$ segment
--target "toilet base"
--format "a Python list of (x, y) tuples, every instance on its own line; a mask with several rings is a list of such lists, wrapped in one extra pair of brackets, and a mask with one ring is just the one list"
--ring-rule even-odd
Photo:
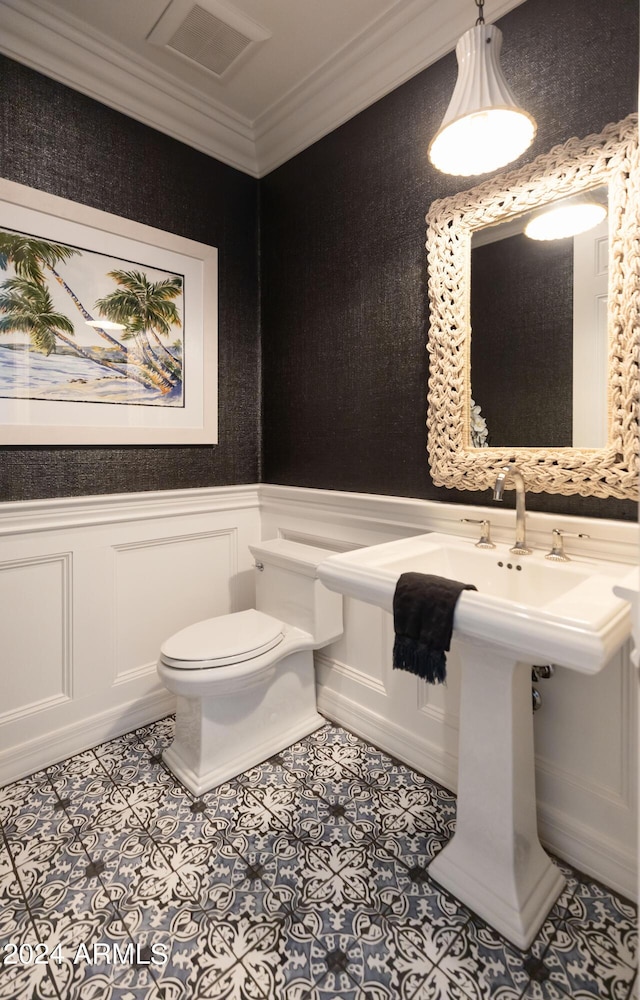
[(163, 755), (165, 764), (193, 794), (200, 795), (233, 778), (321, 727), (327, 721), (316, 711), (315, 678), (312, 650), (302, 650), (289, 655), (262, 674), (258, 682), (237, 691), (217, 692), (214, 680), (210, 695), (193, 699), (177, 695), (175, 739)]

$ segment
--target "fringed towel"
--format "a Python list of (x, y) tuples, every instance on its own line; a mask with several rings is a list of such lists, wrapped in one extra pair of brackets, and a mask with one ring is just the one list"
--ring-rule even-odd
[(452, 633), (455, 607), (460, 593), (464, 590), (477, 590), (475, 586), (436, 576), (410, 572), (401, 575), (396, 586), (393, 604), (395, 639), (393, 651), (393, 667), (410, 671), (430, 683), (442, 683), (446, 675), (446, 661), (445, 652), (449, 650)]

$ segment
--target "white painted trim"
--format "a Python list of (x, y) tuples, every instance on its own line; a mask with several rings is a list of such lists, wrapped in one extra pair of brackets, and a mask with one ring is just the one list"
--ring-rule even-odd
[(33, 701), (14, 710), (0, 714), (0, 726), (15, 722), (40, 712), (44, 712), (68, 702), (72, 699), (66, 692), (62, 692), (43, 699)]
[(596, 878), (628, 898), (636, 899), (636, 858), (634, 850), (625, 851), (621, 849), (619, 841), (605, 835), (600, 830), (596, 831), (584, 823), (575, 821), (570, 815), (547, 804), (538, 803), (538, 826), (541, 842), (552, 852), (556, 852), (580, 870)]
[[(259, 176), (263, 176), (317, 141), (422, 71), (455, 48), (458, 39), (475, 21), (467, 0), (412, 0), (376, 23), (257, 118), (255, 122), (256, 159), (259, 165)], [(524, 0), (498, 0), (486, 3), (485, 16), (490, 22), (520, 4)]]
[(436, 723), (449, 725), (458, 729), (459, 723), (459, 714), (447, 713), (440, 707), (430, 704), (427, 697), (427, 688), (425, 684), (418, 687), (417, 708), (418, 712), (422, 713), (426, 718), (435, 721)]
[(615, 661), (615, 669), (621, 672), (619, 715), (619, 729), (614, 735), (620, 748), (621, 767), (618, 787), (607, 786), (592, 780), (587, 781), (584, 777), (565, 767), (560, 766), (542, 754), (536, 754), (536, 771), (544, 774), (555, 781), (599, 797), (615, 809), (631, 809), (635, 791), (633, 787), (630, 760), (625, 751), (628, 747), (633, 745), (635, 734), (635, 716), (636, 712), (635, 693), (637, 674), (631, 665), (631, 642), (627, 641), (618, 651), (612, 659), (607, 669), (610, 670)]
[[(174, 544), (178, 542), (193, 541), (200, 539), (229, 536), (237, 546), (237, 527), (223, 528), (174, 535), (149, 538), (142, 540), (113, 545), (111, 548), (113, 552), (117, 553), (136, 550), (161, 547)], [(236, 572), (235, 560), (230, 568), (232, 574)]]
[(13, 747), (0, 752), (0, 772), (3, 784), (21, 778), (85, 750), (93, 748), (103, 742), (125, 734), (175, 711), (175, 698), (166, 691), (160, 691), (132, 701), (127, 706), (120, 705), (47, 734), (46, 739), (38, 738), (26, 742), (17, 748)]
[[(325, 135), (454, 49), (458, 37), (469, 28), (475, 17), (466, 0), (407, 0), (378, 20), (252, 122), (159, 69), (98, 32), (78, 29), (78, 22), (62, 12), (50, 13), (32, 0), (4, 0), (0, 5), (0, 52), (252, 176), (261, 177)], [(524, 0), (486, 0), (485, 17), (494, 21)]]
[[(60, 627), (61, 635), (61, 689), (58, 693), (26, 703), (8, 712), (0, 712), (0, 727), (51, 709), (71, 701), (73, 697), (73, 582), (73, 552), (67, 551), (6, 560), (0, 563), (0, 572), (27, 566), (39, 566), (58, 563), (61, 570), (60, 605), (61, 619)], [(10, 669), (15, 669), (15, 665), (11, 664)]]
[(150, 676), (155, 676), (157, 669), (157, 659), (151, 662), (143, 664), (116, 675), (112, 683), (112, 688), (135, 681), (143, 677)]
[(259, 507), (259, 489), (257, 485), (201, 488), (183, 490), (158, 491), (9, 502), (0, 504), (0, 537), (25, 533), (137, 521), (223, 511), (255, 508)]
[[(461, 525), (462, 517), (486, 517), (490, 519), (494, 536), (500, 541), (509, 541), (515, 521), (514, 511), (496, 505), (476, 506), (410, 498), (263, 484), (243, 485), (60, 498), (0, 503), (0, 537), (33, 532), (180, 516), (217, 511), (259, 508), (263, 512), (272, 511), (302, 513), (305, 518), (318, 518), (342, 528), (361, 525), (379, 533), (384, 541), (391, 532), (398, 537), (428, 531), (436, 531), (474, 537), (475, 525)], [(638, 525), (628, 522), (527, 512), (527, 534), (534, 547), (550, 546), (552, 527), (591, 534), (591, 539), (570, 541), (581, 554), (629, 563), (637, 550)], [(347, 548), (353, 543), (341, 542), (338, 533), (328, 547)], [(291, 528), (284, 532), (288, 538), (302, 537), (299, 530)], [(322, 537), (314, 532), (314, 539)]]
[(382, 696), (386, 696), (386, 689), (382, 681), (367, 674), (348, 664), (320, 652), (316, 652), (314, 659), (319, 673), (319, 682), (322, 686), (323, 677), (329, 679), (331, 673), (339, 675), (350, 681), (361, 684), (373, 692)]
[(75, 29), (59, 17), (53, 17), (28, 0), (4, 0), (0, 6), (0, 52), (127, 115), (254, 177), (258, 175), (252, 127), (250, 123), (137, 58), (132, 60), (131, 53), (106, 39), (99, 40)]
[[(486, 506), (442, 502), (401, 497), (262, 484), (259, 488), (261, 512), (298, 515), (352, 529), (364, 525), (370, 532), (379, 532), (384, 542), (392, 531), (397, 538), (427, 531), (435, 531), (472, 538), (478, 534), (477, 526), (462, 524), (462, 518), (485, 518), (490, 520), (492, 535), (496, 541), (508, 542), (515, 537), (515, 510), (491, 503)], [(640, 535), (638, 523), (528, 511), (527, 516), (527, 537), (532, 547), (547, 551), (551, 548), (552, 528), (590, 535), (588, 539), (569, 539), (566, 550), (583, 556), (628, 563), (636, 561)]]

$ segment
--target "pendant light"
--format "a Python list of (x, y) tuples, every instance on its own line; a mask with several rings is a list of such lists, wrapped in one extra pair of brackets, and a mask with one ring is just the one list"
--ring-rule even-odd
[(607, 217), (607, 206), (594, 198), (575, 196), (534, 215), (526, 225), (524, 231), (525, 236), (538, 241), (551, 241), (575, 236), (588, 231), (598, 225)]
[(457, 45), (458, 77), (452, 97), (441, 126), (429, 147), (429, 158), (437, 169), (450, 174), (468, 176), (485, 173), (499, 168), (520, 156), (530, 145), (536, 133), (536, 123), (532, 116), (518, 106), (503, 75), (499, 60), (503, 33), (494, 25), (485, 24), (483, 13), (484, 0), (474, 0), (479, 13), (475, 26), (461, 36)]

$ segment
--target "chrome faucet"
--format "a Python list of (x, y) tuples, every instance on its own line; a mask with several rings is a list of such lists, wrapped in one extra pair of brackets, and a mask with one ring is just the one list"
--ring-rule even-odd
[(502, 501), (505, 483), (508, 477), (512, 477), (516, 493), (516, 541), (510, 552), (516, 555), (530, 554), (532, 550), (526, 546), (526, 531), (525, 520), (526, 516), (525, 503), (525, 487), (524, 480), (517, 466), (513, 463), (509, 463), (501, 468), (497, 476), (494, 488), (493, 497), (494, 501)]

